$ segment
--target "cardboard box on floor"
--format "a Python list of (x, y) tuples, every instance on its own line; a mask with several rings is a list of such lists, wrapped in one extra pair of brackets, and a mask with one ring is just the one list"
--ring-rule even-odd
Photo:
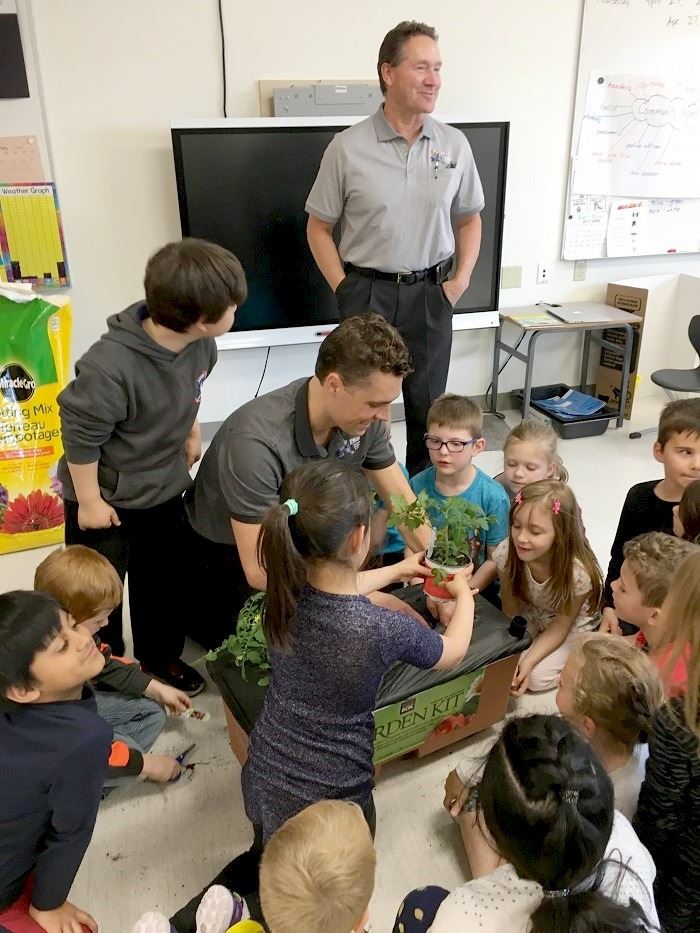
[[(509, 702), (511, 684), (520, 654), (514, 654), (385, 707), (375, 710), (374, 764), (378, 772), (383, 763), (413, 753), (419, 758), (464, 739), (503, 719)], [(224, 703), (230, 745), (235, 756), (242, 766), (247, 759), (249, 737), (228, 706)]]
[[(595, 390), (598, 398), (616, 407), (620, 397), (622, 377), (622, 360), (620, 356), (610, 353), (604, 346), (601, 350), (600, 362), (597, 373)], [(644, 320), (649, 293), (649, 289), (615, 283), (610, 283), (607, 288), (606, 303), (611, 306), (639, 316)], [(638, 324), (631, 324), (634, 334), (630, 372), (627, 395), (624, 406), (625, 418), (630, 420), (637, 382), (637, 375), (644, 321)], [(604, 338), (620, 346), (624, 344), (624, 333), (618, 328), (610, 328), (602, 332)]]

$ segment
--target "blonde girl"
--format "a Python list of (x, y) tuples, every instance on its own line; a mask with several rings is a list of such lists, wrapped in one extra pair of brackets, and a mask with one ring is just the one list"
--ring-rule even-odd
[(623, 639), (605, 634), (589, 634), (576, 644), (562, 670), (556, 700), (560, 712), (590, 743), (612, 781), (616, 808), (630, 820), (634, 818), (648, 754), (647, 738), (653, 717), (663, 702), (663, 689), (658, 671), (645, 653)]
[(512, 685), (512, 695), (519, 696), (529, 689), (536, 692), (554, 688), (577, 635), (594, 629), (599, 625), (602, 578), (600, 567), (584, 535), (580, 520), (578, 504), (572, 491), (564, 483), (550, 480), (527, 485), (515, 495), (510, 512), (510, 534), (495, 550), (493, 557), (499, 571), (503, 610), (510, 617), (520, 615), (525, 617), (534, 643), (521, 657)]
[(511, 430), (504, 445), (504, 470), (494, 478), (504, 486), (512, 500), (518, 491), (528, 484), (546, 479), (555, 479), (563, 483), (568, 482), (568, 474), (557, 451), (558, 436), (553, 428), (547, 422), (531, 419), (523, 421)]
[(678, 667), (683, 666), (685, 674), (685, 690), (661, 709), (654, 720), (649, 739), (649, 756), (645, 781), (641, 789), (635, 825), (641, 840), (648, 848), (657, 865), (655, 893), (663, 929), (671, 933), (696, 929), (700, 910), (700, 563), (700, 548), (685, 559), (674, 576), (669, 593), (662, 607), (663, 633), (653, 652), (661, 657), (661, 674), (671, 681)]

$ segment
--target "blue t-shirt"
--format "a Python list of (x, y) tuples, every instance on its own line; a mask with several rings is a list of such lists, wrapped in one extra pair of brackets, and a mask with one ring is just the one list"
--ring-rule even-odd
[[(494, 515), (494, 520), (487, 531), (481, 530), (475, 533), (472, 549), (472, 556), (476, 567), (480, 566), (486, 558), (486, 545), (495, 546), (508, 536), (508, 525), (510, 506), (509, 497), (503, 486), (476, 467), (476, 475), (469, 487), (459, 494), (459, 497), (480, 506), (488, 517)], [(431, 498), (441, 501), (449, 498), (438, 491), (435, 484), (436, 476), (436, 468), (432, 466), (410, 479), (410, 485), (416, 495), (425, 490)], [(438, 515), (430, 515), (432, 524), (438, 524)]]

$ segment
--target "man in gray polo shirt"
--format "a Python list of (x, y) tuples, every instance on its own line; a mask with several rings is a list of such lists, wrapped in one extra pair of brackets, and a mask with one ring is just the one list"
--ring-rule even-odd
[[(192, 534), (190, 546), (206, 598), (206, 611), (195, 619), (187, 632), (208, 647), (215, 647), (232, 631), (238, 611), (253, 590), (265, 590), (267, 578), (257, 559), (257, 535), (267, 506), (277, 500), (284, 477), (295, 468), (312, 459), (332, 457), (364, 471), (385, 502), (390, 502), (391, 494), (402, 494), (411, 502), (415, 497), (396, 462), (388, 434), (389, 405), (400, 394), (402, 379), (410, 370), (409, 355), (399, 333), (378, 315), (368, 314), (344, 320), (321, 344), (314, 375), (254, 399), (232, 413), (218, 429), (201, 462), (193, 487), (186, 496), (186, 511)], [(411, 539), (416, 551), (427, 543), (427, 536)]]
[[(411, 353), (414, 372), (403, 383), (407, 433), (407, 466), (411, 476), (429, 464), (423, 438), (429, 406), (445, 390), (452, 342), (452, 308), (467, 287), (480, 250), (483, 192), (469, 144), (461, 131), (430, 118), (440, 87), (441, 62), (434, 29), (422, 23), (404, 21), (388, 33), (381, 44), (378, 61), (379, 81), (386, 100), (375, 115), (338, 134), (328, 146), (306, 204), (308, 241), (316, 263), (336, 295), (341, 320), (369, 309), (382, 315), (400, 331)], [(339, 220), (341, 233), (339, 249), (334, 245), (333, 230)], [(446, 277), (454, 265), (453, 278)]]

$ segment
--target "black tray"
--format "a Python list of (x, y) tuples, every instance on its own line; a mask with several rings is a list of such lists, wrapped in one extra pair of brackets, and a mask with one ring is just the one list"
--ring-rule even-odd
[[(532, 387), (531, 392), (530, 406), (548, 418), (562, 439), (574, 439), (582, 437), (596, 436), (604, 434), (608, 426), (608, 422), (618, 417), (617, 409), (607, 405), (599, 412), (576, 419), (561, 419), (553, 412), (538, 404), (538, 400), (550, 398), (563, 395), (570, 387), (564, 384), (554, 384), (546, 386)], [(513, 390), (513, 395), (522, 405), (524, 398), (524, 389)]]

